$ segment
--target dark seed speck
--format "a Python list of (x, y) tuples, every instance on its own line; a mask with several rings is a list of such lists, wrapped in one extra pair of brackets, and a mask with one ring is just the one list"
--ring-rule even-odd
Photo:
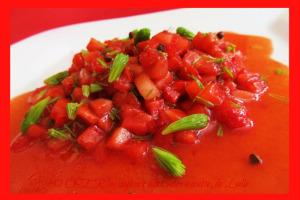
[(157, 50), (160, 51), (165, 52), (165, 46), (163, 44), (159, 44), (157, 47)]
[(261, 164), (264, 162), (262, 160), (258, 155), (254, 154), (250, 154), (249, 157), (249, 162), (254, 165)]
[(219, 32), (215, 35), (219, 38), (217, 39), (220, 39), (224, 38), (224, 32), (222, 30), (221, 32)]

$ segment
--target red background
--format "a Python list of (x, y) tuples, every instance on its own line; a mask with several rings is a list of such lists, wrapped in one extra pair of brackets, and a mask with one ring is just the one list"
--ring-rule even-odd
[(115, 8), (116, 9), (108, 8), (96, 9), (87, 8), (83, 8), (67, 9), (69, 8), (59, 9), (44, 8), (42, 9), (32, 9), (34, 8), (26, 9), (19, 8), (17, 9), (13, 9), (11, 13), (11, 43), (14, 43), (20, 40), (37, 33), (45, 30), (61, 26), (77, 23), (88, 21), (128, 16), (164, 10), (165, 9), (151, 8), (133, 8), (129, 9)]
[[(225, 1), (221, 0), (207, 1), (189, 1), (183, 0), (161, 1), (149, 1), (133, 0), (121, 3), (114, 1), (108, 1), (104, 2), (97, 0), (93, 2), (93, 0), (86, 2), (81, 1), (31, 0), (24, 1), (22, 0), (13, 0), (11, 1), (0, 1), (1, 17), (0, 45), (1, 65), (0, 104), (1, 116), (1, 131), (0, 150), (1, 154), (0, 177), (0, 196), (6, 199), (44, 199), (126, 199), (153, 199), (152, 195), (136, 195), (132, 196), (126, 195), (117, 195), (113, 196), (101, 195), (44, 195), (40, 194), (26, 195), (15, 195), (11, 194), (9, 189), (10, 183), (9, 172), (10, 168), (9, 163), (9, 93), (9, 47), (12, 41), (17, 41), (25, 37), (48, 28), (54, 27), (53, 24), (49, 27), (31, 29), (30, 32), (22, 32), (19, 28), (15, 29), (13, 25), (14, 12), (22, 11), (21, 7), (34, 7), (38, 6), (47, 8), (52, 6), (71, 7), (75, 6), (79, 7), (86, 6), (95, 7), (108, 6), (106, 7), (124, 6), (124, 12), (131, 10), (127, 15), (135, 14), (130, 7), (139, 7), (143, 9), (136, 9), (136, 12), (143, 10), (147, 11), (154, 7), (166, 8), (167, 6), (202, 7), (290, 7), (290, 190), (288, 194), (282, 195), (274, 195), (270, 194), (264, 195), (259, 194), (255, 195), (185, 195), (176, 196), (171, 194), (165, 195), (154, 195), (155, 199), (225, 199), (231, 200), (252, 199), (273, 199), (299, 199), (300, 173), (300, 125), (299, 121), (300, 117), (300, 98), (299, 94), (300, 90), (300, 67), (300, 61), (299, 57), (300, 47), (300, 32), (299, 21), (300, 17), (299, 0), (237, 0)], [(13, 36), (11, 29), (16, 30), (20, 31), (18, 36)], [(17, 26), (26, 26), (26, 24), (22, 25), (19, 20)], [(71, 21), (68, 23), (75, 23), (80, 21)], [(31, 12), (40, 12), (38, 9)], [(58, 24), (54, 26), (60, 26), (64, 24)], [(70, 16), (65, 16), (62, 18), (67, 18)], [(34, 17), (33, 21), (38, 19)], [(20, 14), (21, 18), (25, 17)], [(30, 13), (34, 15), (37, 13)]]

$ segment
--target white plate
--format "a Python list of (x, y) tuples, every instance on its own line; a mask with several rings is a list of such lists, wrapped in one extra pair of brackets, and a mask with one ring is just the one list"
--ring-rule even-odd
[(11, 56), (10, 61), (11, 65), (10, 90), (10, 96), (11, 98), (42, 85), (45, 78), (54, 73), (67, 69), (70, 65), (72, 57), (74, 54), (84, 48), (91, 37), (94, 37), (100, 40), (110, 39), (114, 37), (126, 37), (130, 31), (137, 28), (146, 27), (151, 28), (153, 34), (165, 29), (175, 30), (179, 26), (183, 26), (188, 28), (193, 31), (201, 31), (205, 32), (225, 30), (246, 34), (252, 34), (265, 36), (272, 39), (274, 49), (273, 58), (288, 65), (289, 59), (289, 48), (288, 29), (289, 23), (288, 19), (289, 9), (228, 9), (222, 8), (218, 9), (200, 8), (198, 9), (180, 9), (155, 13), (122, 18), (84, 23), (57, 28), (34, 35), (10, 46), (10, 50)]

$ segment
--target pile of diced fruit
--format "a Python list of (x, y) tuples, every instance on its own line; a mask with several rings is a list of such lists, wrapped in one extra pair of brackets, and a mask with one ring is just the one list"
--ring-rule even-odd
[(85, 49), (75, 55), (68, 71), (64, 71), (47, 78), (44, 86), (33, 91), (29, 98), (30, 108), (25, 117), (21, 127), (21, 137), (15, 141), (12, 147), (16, 149), (26, 142), (43, 141), (49, 149), (55, 152), (65, 148), (76, 148), (85, 153), (93, 152), (101, 142), (104, 149), (121, 152), (134, 159), (139, 159), (152, 153), (160, 166), (174, 176), (182, 176), (185, 172), (185, 166), (177, 156), (165, 149), (161, 148), (160, 144), (171, 143), (197, 144), (203, 129), (207, 129), (211, 122), (217, 122), (218, 126), (217, 130), (218, 134), (222, 134), (222, 126), (231, 129), (249, 127), (253, 127), (253, 121), (248, 118), (245, 103), (251, 101), (257, 101), (262, 94), (267, 90), (267, 85), (261, 78), (259, 74), (248, 71), (243, 64), (243, 56), (241, 52), (236, 50), (236, 46), (224, 39), (224, 32), (212, 33), (205, 33), (199, 32), (195, 34), (180, 26), (175, 33), (163, 31), (150, 38), (150, 30), (146, 28), (130, 32), (128, 38), (122, 39), (117, 38), (101, 42), (92, 38)]

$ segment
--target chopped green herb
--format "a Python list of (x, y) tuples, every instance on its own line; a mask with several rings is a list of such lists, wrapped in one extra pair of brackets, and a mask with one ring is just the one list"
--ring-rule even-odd
[(119, 111), (117, 108), (112, 108), (111, 113), (110, 111), (109, 117), (112, 119), (110, 120), (117, 121), (115, 120), (120, 120)]
[(43, 98), (47, 91), (47, 88), (46, 88), (42, 90), (37, 94), (36, 99), (39, 100)]
[(204, 85), (202, 83), (195, 75), (191, 74), (190, 77), (197, 83), (198, 87), (202, 90), (204, 89)]
[(177, 156), (170, 152), (162, 148), (158, 147), (152, 147), (152, 150), (154, 154), (154, 156), (159, 165), (165, 170), (173, 176), (176, 177), (181, 177), (185, 174), (186, 168), (184, 164), (182, 162)]
[(44, 80), (44, 83), (48, 85), (56, 85), (58, 84), (63, 80), (69, 75), (68, 71), (62, 71), (64, 72), (60, 72), (56, 74), (55, 74)]
[(150, 39), (150, 29), (146, 28), (144, 28), (139, 30), (138, 30), (135, 35), (134, 39), (134, 43), (137, 44), (140, 42), (145, 41)]
[(102, 65), (102, 67), (106, 68), (110, 68), (109, 67), (106, 62), (99, 58), (97, 58), (97, 62), (101, 65)]
[(162, 135), (166, 135), (174, 132), (186, 130), (198, 129), (206, 127), (208, 123), (209, 119), (207, 115), (203, 114), (193, 114), (188, 116), (187, 116), (180, 119), (170, 124), (162, 131)]
[(231, 52), (235, 52), (236, 50), (236, 45), (232, 44), (230, 44), (226, 47), (226, 51), (227, 53)]
[(119, 55), (118, 53), (114, 60), (109, 74), (108, 82), (111, 83), (117, 80), (118, 80), (122, 73), (129, 59), (129, 56), (121, 53)]
[(71, 120), (75, 120), (76, 116), (76, 114), (77, 110), (80, 105), (81, 104), (75, 103), (68, 103), (66, 107), (68, 118)]
[(89, 51), (84, 49), (82, 50), (81, 51), (82, 56), (84, 56), (84, 57), (88, 55), (89, 53)]
[(288, 75), (289, 71), (288, 73), (288, 69), (283, 69), (277, 68), (279, 69), (275, 69), (274, 73), (277, 75), (285, 76)]
[(90, 86), (90, 92), (93, 93), (101, 91), (103, 89), (101, 85), (96, 83), (92, 83)]
[(225, 58), (223, 57), (219, 58), (215, 58), (214, 61), (215, 63), (220, 64), (224, 62), (225, 60)]
[(224, 134), (222, 125), (218, 125), (217, 134), (217, 136), (222, 137), (223, 135)]
[(60, 139), (66, 139), (68, 138), (66, 134), (65, 133), (65, 132), (52, 128), (48, 130), (48, 134), (52, 137)]
[(51, 99), (48, 103), (48, 105), (51, 104), (55, 103), (55, 102), (61, 98), (62, 97), (55, 97)]
[(113, 50), (106, 53), (106, 54), (110, 56), (113, 56), (119, 53), (120, 51), (117, 50)]
[(289, 103), (289, 101), (288, 97), (276, 94), (272, 93), (268, 93), (269, 96), (275, 99), (284, 103)]
[(227, 74), (228, 74), (229, 77), (234, 78), (233, 71), (232, 73), (231, 69), (225, 66), (223, 66), (223, 71)]
[(40, 118), (40, 117), (47, 106), (50, 100), (50, 97), (44, 98), (46, 99), (41, 100), (31, 107), (29, 111), (27, 112), (23, 121), (21, 125), (21, 130), (23, 134), (25, 134), (30, 125), (37, 123)]
[(82, 92), (83, 96), (88, 97), (89, 97), (90, 93), (90, 89), (89, 85), (82, 85)]
[(179, 27), (176, 29), (176, 33), (190, 40), (192, 40), (195, 36), (195, 34), (187, 29), (183, 27)]
[(239, 109), (242, 107), (241, 105), (233, 102), (230, 102), (233, 107)]
[(196, 101), (201, 102), (203, 104), (208, 107), (213, 107), (214, 105), (211, 101), (207, 100), (202, 97), (198, 95), (199, 96), (195, 96), (197, 97), (193, 100)]

